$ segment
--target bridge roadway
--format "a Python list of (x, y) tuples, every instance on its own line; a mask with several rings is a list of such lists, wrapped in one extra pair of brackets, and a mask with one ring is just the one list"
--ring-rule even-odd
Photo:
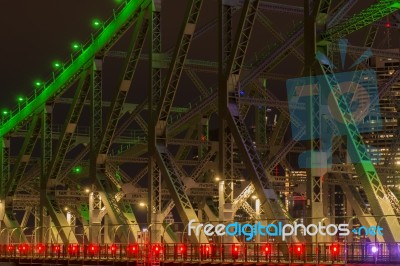
[(242, 265), (254, 266), (259, 265), (289, 266), (300, 265), (392, 265), (400, 265), (400, 243), (344, 243), (320, 243), (316, 244), (282, 243), (275, 243), (197, 244), (87, 244), (37, 244), (17, 243), (0, 245), (0, 265), (108, 265), (135, 265), (142, 266), (146, 265), (157, 266), (161, 265), (170, 266), (184, 266), (200, 265), (209, 266), (218, 264), (227, 266)]

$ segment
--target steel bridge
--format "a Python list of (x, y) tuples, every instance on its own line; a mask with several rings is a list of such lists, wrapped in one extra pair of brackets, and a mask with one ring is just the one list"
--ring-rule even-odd
[[(0, 124), (0, 261), (73, 264), (91, 261), (106, 263), (158, 263), (162, 262), (249, 263), (399, 263), (400, 223), (399, 184), (399, 133), (400, 49), (389, 41), (399, 39), (400, 1), (392, 0), (363, 1), (305, 0), (302, 6), (259, 0), (164, 0), (124, 0), (108, 21), (103, 22), (87, 43), (74, 44), (72, 55), (64, 62), (60, 62), (48, 81), (36, 81), (34, 95), (20, 99), (17, 108), (3, 111)], [(333, 224), (348, 223), (354, 228), (380, 226), (384, 235), (310, 236), (296, 235), (285, 241), (259, 236), (249, 242), (238, 236), (208, 237), (204, 234), (188, 234), (188, 221), (206, 224), (227, 223), (234, 221), (291, 224), (295, 222)], [(357, 73), (366, 81), (371, 70), (376, 74), (377, 94), (363, 110), (362, 121), (352, 108), (366, 98), (345, 99), (339, 72)], [(337, 122), (327, 116), (328, 109), (321, 107), (322, 99), (311, 86), (304, 86), (308, 101), (289, 104), (285, 80), (301, 77), (312, 81), (317, 76), (325, 84), (331, 97), (329, 112), (335, 112)], [(380, 128), (374, 124), (378, 120), (367, 114), (379, 102)], [(326, 152), (323, 136), (327, 131), (332, 133), (330, 155)], [(309, 153), (308, 167), (299, 166), (297, 158)], [(298, 112), (308, 112), (305, 121), (294, 117), (292, 107)], [(301, 128), (295, 136), (293, 128)]]

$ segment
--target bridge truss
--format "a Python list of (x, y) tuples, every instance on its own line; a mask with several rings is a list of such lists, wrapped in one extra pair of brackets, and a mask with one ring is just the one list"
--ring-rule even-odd
[[(359, 8), (356, 1), (315, 0), (300, 7), (260, 0), (197, 0), (179, 1), (181, 5), (175, 8), (171, 0), (126, 0), (88, 43), (79, 47), (48, 82), (37, 84), (34, 95), (19, 105), (16, 110), (3, 114), (0, 127), (0, 239), (2, 243), (52, 243), (75, 244), (84, 242), (101, 244), (124, 243), (149, 241), (153, 243), (180, 243), (187, 237), (186, 224), (192, 220), (194, 224), (253, 220), (291, 222), (308, 214), (314, 221), (336, 216), (349, 221), (357, 214), (359, 224), (366, 226), (379, 224), (386, 230), (382, 240), (398, 242), (400, 206), (398, 199), (399, 132), (398, 107), (400, 54), (397, 47), (383, 47), (376, 39), (398, 36), (396, 28), (400, 3), (394, 0), (371, 1), (367, 7)], [(334, 105), (346, 130), (347, 146), (343, 138), (334, 139), (332, 149), (333, 165), (324, 172), (298, 168), (297, 159), (299, 154), (308, 150), (317, 153), (321, 152), (321, 141), (316, 137), (310, 141), (297, 141), (290, 133), (290, 126), (305, 123), (291, 117), (286, 96), (285, 82), (289, 77), (323, 75), (332, 93)], [(356, 58), (370, 47), (374, 55), (357, 66), (359, 70), (372, 68), (376, 70), (383, 125), (381, 129), (364, 133), (358, 130), (348, 102), (343, 101), (332, 63), (337, 65), (342, 51), (338, 41), (348, 37), (347, 56)], [(202, 235), (191, 234), (189, 241), (194, 244), (217, 242)], [(318, 121), (310, 121), (314, 137), (322, 128)], [(282, 15), (294, 21), (283, 23)], [(346, 158), (349, 153), (353, 156), (351, 164)], [(337, 206), (346, 206), (341, 214)], [(313, 106), (313, 112), (319, 113), (318, 106)], [(293, 242), (306, 241), (301, 236)], [(231, 238), (228, 242), (237, 242), (241, 239)], [(327, 123), (334, 132), (336, 125)], [(360, 42), (360, 34), (368, 37)], [(303, 207), (296, 212), (295, 204)]]

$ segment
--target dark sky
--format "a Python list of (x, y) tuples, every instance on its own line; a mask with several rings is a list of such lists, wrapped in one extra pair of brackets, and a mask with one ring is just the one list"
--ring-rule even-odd
[(105, 20), (112, 15), (112, 9), (118, 7), (117, 1), (113, 0), (43, 0), (32, 1), (26, 0), (24, 1), (2, 1), (0, 11), (0, 49), (2, 54), (0, 64), (0, 82), (1, 86), (0, 109), (11, 108), (16, 105), (16, 99), (18, 95), (28, 96), (33, 90), (33, 81), (37, 79), (46, 79), (52, 72), (51, 62), (57, 59), (62, 61), (69, 56), (71, 41), (86, 42), (94, 30), (91, 25), (92, 19), (97, 18)]

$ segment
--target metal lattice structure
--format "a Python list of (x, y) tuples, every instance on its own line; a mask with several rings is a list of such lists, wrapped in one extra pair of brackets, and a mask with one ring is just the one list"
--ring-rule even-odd
[[(172, 5), (166, 0), (125, 0), (111, 19), (54, 74), (52, 79), (40, 85), (35, 94), (15, 110), (2, 117), (0, 128), (0, 239), (4, 243), (24, 241), (75, 244), (88, 242), (97, 244), (126, 243), (179, 243), (184, 240), (196, 244), (210, 245), (217, 241), (200, 234), (187, 237), (187, 223), (208, 223), (255, 220), (291, 223), (308, 214), (311, 221), (350, 219), (356, 214), (362, 226), (381, 224), (386, 233), (380, 240), (399, 242), (399, 218), (400, 210), (398, 186), (400, 154), (398, 136), (399, 131), (400, 59), (399, 47), (378, 47), (376, 43), (380, 36), (399, 35), (381, 20), (400, 9), (400, 2), (392, 0), (371, 1), (367, 8), (359, 8), (356, 1), (317, 0), (304, 2), (304, 6), (287, 5), (259, 0), (180, 1), (185, 8), (172, 22), (164, 18), (164, 5)], [(341, 59), (349, 57), (356, 61), (359, 54), (362, 60), (351, 70), (362, 71), (374, 70), (377, 76), (378, 94), (370, 102), (380, 102), (383, 127), (368, 132), (360, 131), (351, 109), (353, 102), (346, 100), (341, 84), (336, 77)], [(312, 80), (317, 75), (321, 75), (333, 98), (333, 108), (340, 116), (346, 140), (341, 136), (335, 123), (325, 118), (319, 95), (315, 95), (313, 86), (305, 87), (309, 94), (308, 106), (297, 103), (298, 110), (309, 110), (309, 121), (303, 121), (292, 115), (285, 93), (285, 80), (290, 77), (302, 77)], [(300, 168), (295, 159), (306, 150), (322, 155), (323, 144), (319, 133), (328, 128), (334, 133), (330, 157), (333, 163), (324, 171)], [(293, 25), (279, 27), (276, 14), (293, 16)], [(366, 30), (366, 39), (360, 42), (354, 35)], [(348, 38), (345, 55), (338, 39)], [(310, 240), (300, 235), (291, 239), (293, 243)], [(164, 24), (177, 28), (173, 34), (164, 31)], [(290, 127), (304, 127), (295, 135), (290, 134)], [(113, 66), (119, 71), (115, 78), (108, 71)], [(241, 239), (233, 237), (222, 241), (236, 243)], [(306, 141), (302, 137), (309, 131), (312, 137)], [(292, 207), (300, 202), (303, 206), (300, 210)], [(108, 86), (108, 79), (116, 81), (114, 86)], [(313, 165), (321, 158), (313, 158), (309, 159)]]

